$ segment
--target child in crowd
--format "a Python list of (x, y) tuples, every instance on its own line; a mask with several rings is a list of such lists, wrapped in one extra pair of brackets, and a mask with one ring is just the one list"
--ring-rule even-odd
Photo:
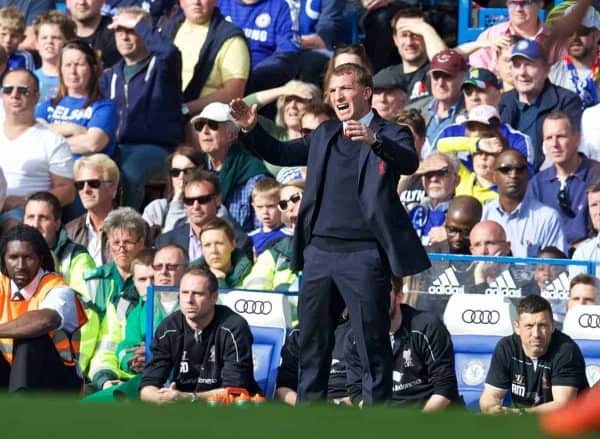
[(76, 38), (76, 26), (73, 20), (69, 16), (57, 11), (50, 11), (38, 16), (33, 23), (33, 27), (36, 40), (36, 46), (42, 62), (41, 67), (34, 72), (39, 81), (40, 91), (40, 95), (39, 102), (43, 102), (54, 97), (58, 91), (59, 81), (59, 72), (60, 52), (66, 41)]
[(261, 227), (249, 233), (249, 236), (253, 243), (253, 249), (255, 258), (263, 252), (271, 241), (279, 239), (287, 236), (281, 218), (281, 214), (278, 208), (280, 187), (279, 183), (274, 179), (270, 178), (266, 178), (259, 181), (252, 190), (252, 204), (256, 218), (261, 222)]
[(25, 68), (33, 72), (35, 67), (32, 55), (26, 51), (19, 51), (18, 46), (25, 38), (25, 17), (19, 10), (13, 7), (0, 8), (0, 44), (8, 54), (8, 70), (19, 68)]

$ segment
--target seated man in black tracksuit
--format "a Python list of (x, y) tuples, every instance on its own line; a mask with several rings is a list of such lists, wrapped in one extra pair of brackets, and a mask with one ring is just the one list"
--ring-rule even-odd
[[(295, 328), (289, 334), (281, 353), (281, 363), (277, 379), (276, 388), (276, 392), (277, 398), (290, 405), (295, 405), (297, 399), (299, 352), (299, 342), (300, 328)], [(331, 366), (329, 374), (328, 390), (327, 399), (336, 404), (349, 403), (346, 381), (346, 367), (344, 357), (344, 342), (350, 329), (350, 323), (346, 314), (340, 318), (334, 334), (335, 338), (334, 347), (332, 353)]]
[[(390, 332), (393, 354), (393, 379), (392, 402), (396, 404), (410, 404), (422, 407), (424, 411), (432, 411), (441, 409), (454, 402), (460, 402), (455, 371), (453, 346), (449, 332), (440, 320), (431, 313), (418, 310), (402, 303), (402, 295), (401, 288), (394, 288), (391, 294), (390, 317), (391, 321)], [(345, 344), (345, 353), (348, 389), (352, 403), (362, 405), (361, 384), (363, 373), (358, 356), (352, 331), (349, 330)]]
[[(226, 306), (216, 305), (218, 294), (218, 281), (209, 270), (199, 267), (189, 267), (181, 279), (179, 296), (180, 310), (170, 315), (160, 324), (155, 332), (150, 361), (144, 368), (141, 386), (141, 400), (160, 404), (183, 400), (194, 402), (198, 399), (217, 398), (222, 395), (225, 387), (244, 387), (252, 394), (260, 392), (253, 376), (252, 335), (246, 321)], [(172, 381), (169, 387), (163, 387), (171, 375)]]

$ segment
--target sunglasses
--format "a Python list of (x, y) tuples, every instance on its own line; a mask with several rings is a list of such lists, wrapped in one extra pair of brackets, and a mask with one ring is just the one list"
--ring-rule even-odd
[(518, 166), (506, 165), (501, 165), (496, 168), (496, 170), (503, 174), (508, 174), (514, 170), (517, 174), (521, 174), (527, 170), (527, 166), (525, 165)]
[(430, 179), (434, 177), (442, 178), (448, 176), (449, 174), (449, 168), (445, 167), (445, 168), (439, 170), (427, 172), (422, 175), (427, 179)]
[(309, 128), (301, 128), (300, 132), (303, 137), (310, 135), (314, 130)]
[(183, 173), (184, 175), (188, 175), (195, 169), (197, 169), (195, 167), (185, 168), (183, 169), (173, 167), (169, 169), (169, 173), (170, 177), (174, 178), (178, 177)]
[(173, 264), (168, 263), (164, 264), (153, 264), (152, 266), (153, 270), (158, 271), (162, 271), (165, 267), (167, 271), (175, 271), (183, 264)]
[(11, 95), (16, 88), (16, 90), (18, 95), (24, 96), (27, 97), (30, 95), (31, 91), (29, 86), (23, 85), (6, 85), (2, 86), (2, 93), (6, 95)]
[(302, 193), (298, 192), (298, 193), (293, 194), (286, 200), (280, 200), (278, 203), (278, 207), (280, 211), (286, 211), (290, 205), (291, 204), (295, 204), (299, 202), (302, 198)]
[(567, 217), (572, 218), (576, 216), (575, 212), (571, 209), (571, 202), (568, 194), (566, 190), (566, 184), (561, 186), (561, 187), (558, 193), (558, 200), (560, 208)]
[(200, 196), (194, 197), (184, 197), (183, 200), (184, 205), (189, 206), (193, 206), (195, 202), (197, 202), (201, 205), (207, 204), (209, 202), (215, 197), (215, 194), (209, 194), (207, 195)]
[(79, 191), (83, 189), (84, 189), (86, 183), (90, 188), (94, 189), (98, 189), (101, 185), (103, 181), (99, 179), (90, 179), (88, 180), (79, 180), (74, 182), (74, 184), (75, 188)]
[(195, 122), (194, 122), (193, 126), (196, 131), (201, 131), (203, 130), (205, 125), (208, 125), (209, 129), (215, 131), (219, 129), (219, 122), (211, 120), (199, 120)]

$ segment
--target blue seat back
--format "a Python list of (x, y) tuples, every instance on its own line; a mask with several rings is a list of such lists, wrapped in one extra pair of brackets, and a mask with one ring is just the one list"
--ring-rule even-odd
[(274, 397), (278, 370), (280, 363), (280, 357), (287, 329), (283, 328), (251, 326), (250, 328), (253, 335), (254, 341), (252, 346), (254, 370), (254, 377), (264, 394), (266, 398), (272, 399)]

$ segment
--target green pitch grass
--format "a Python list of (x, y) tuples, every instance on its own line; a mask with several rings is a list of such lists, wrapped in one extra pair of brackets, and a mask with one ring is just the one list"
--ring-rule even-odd
[(304, 407), (293, 409), (274, 403), (268, 403), (261, 406), (211, 408), (201, 403), (183, 403), (159, 407), (138, 403), (83, 403), (69, 399), (51, 398), (1, 397), (0, 402), (0, 415), (3, 431), (2, 438), (58, 438), (141, 439), (164, 439), (181, 438), (216, 439), (223, 438), (290, 439), (337, 438), (460, 439), (533, 439), (546, 437), (539, 430), (536, 416), (487, 416), (455, 410), (426, 416), (414, 410), (381, 407), (364, 410), (329, 406)]

